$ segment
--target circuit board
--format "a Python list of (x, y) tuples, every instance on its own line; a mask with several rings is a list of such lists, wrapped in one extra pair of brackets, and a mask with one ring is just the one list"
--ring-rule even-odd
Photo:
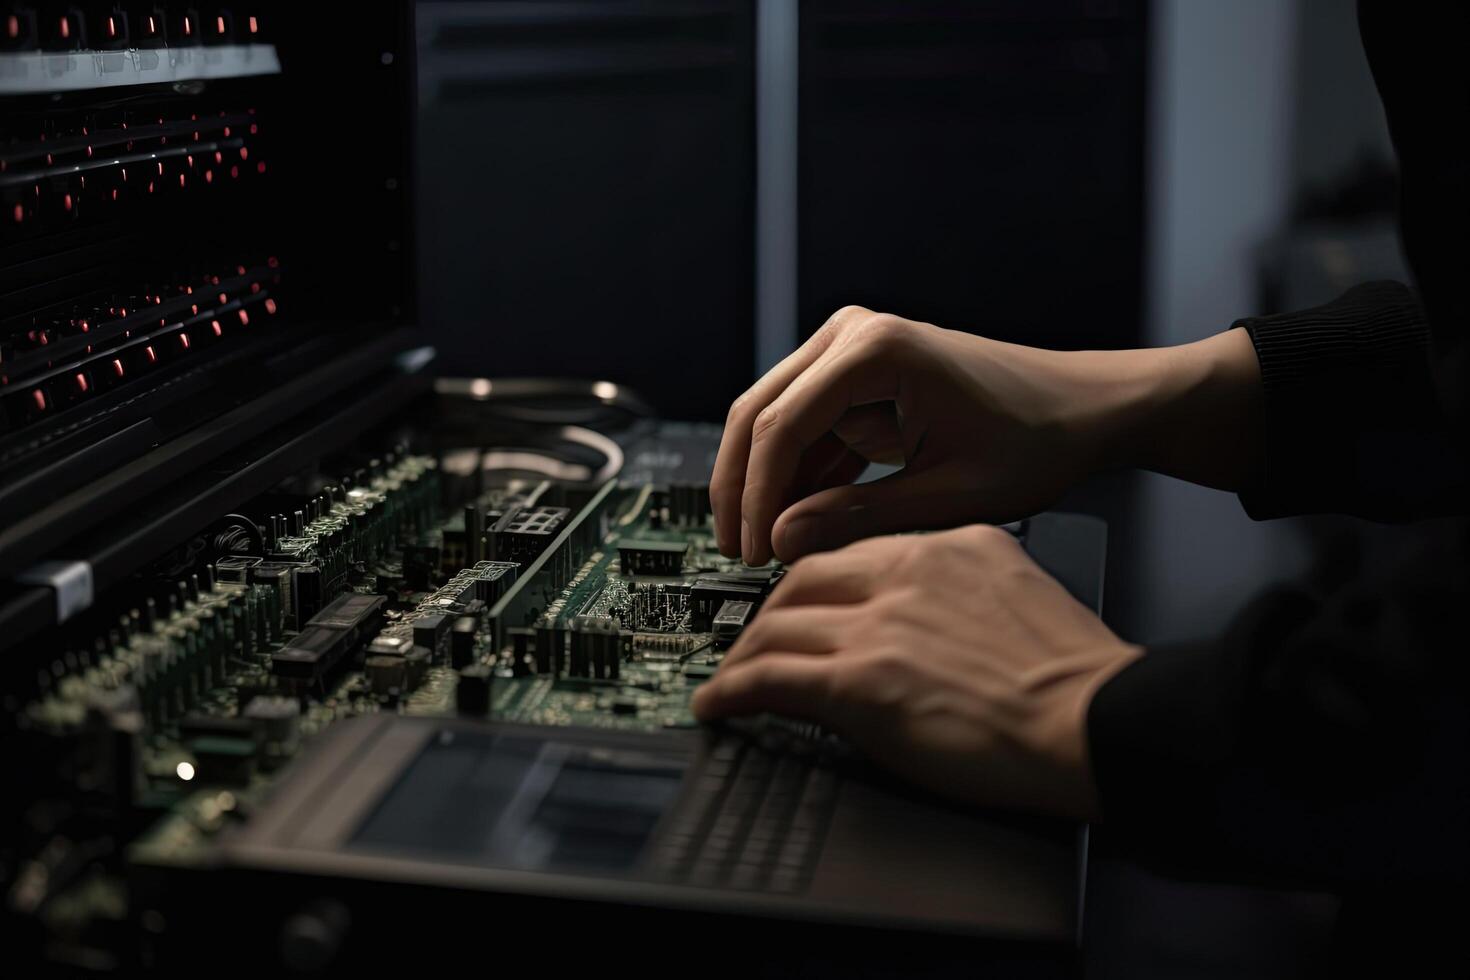
[(377, 713), (478, 717), (523, 723), (649, 730), (694, 728), (689, 701), (783, 574), (778, 566), (753, 569), (717, 553), (705, 486), (558, 487), (544, 482), (490, 487), (448, 514), (435, 458), (405, 454), (354, 480), (344, 480), (258, 519), (259, 544), (240, 534), (228, 540), (237, 550), (173, 585), (161, 602), (150, 598), (96, 638), (89, 658), (72, 653), (58, 682), (23, 712), (31, 736), (83, 746), (123, 729), (133, 761), (137, 806), (158, 816), (129, 850), (136, 863), (175, 864), (204, 861), (211, 836), (263, 799), (279, 770), (325, 729), (348, 718)]

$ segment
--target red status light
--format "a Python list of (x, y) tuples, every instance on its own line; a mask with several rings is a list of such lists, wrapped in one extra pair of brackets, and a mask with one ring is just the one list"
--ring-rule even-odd
[(32, 397), (38, 411), (45, 411), (47, 408), (47, 400), (44, 393), (41, 389), (37, 388), (32, 391)]
[(84, 373), (76, 373), (75, 378), (78, 388), (81, 393), (86, 393), (89, 389), (88, 379)]
[(112, 366), (116, 376), (120, 378), (124, 376), (125, 372), (123, 362), (119, 359), (114, 359), (112, 362)]

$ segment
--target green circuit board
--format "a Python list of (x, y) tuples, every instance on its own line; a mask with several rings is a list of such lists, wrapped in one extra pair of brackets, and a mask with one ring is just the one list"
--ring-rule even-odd
[(715, 671), (729, 644), (782, 574), (779, 568), (750, 569), (716, 551), (704, 487), (605, 486), (567, 490), (544, 484), (495, 487), (446, 515), (434, 458), (407, 455), (351, 490), (323, 493), (294, 525), (271, 518), (267, 554), (220, 558), (202, 580), (181, 581), (164, 607), (135, 610), (97, 644), (96, 653), (25, 710), (30, 733), (86, 743), (100, 716), (131, 719), (139, 805), (159, 817), (129, 850), (136, 862), (177, 864), (203, 860), (212, 835), (264, 798), (280, 770), (329, 727), (351, 718), (384, 712), (433, 716), (471, 716), (528, 724), (650, 730), (694, 728), (690, 696)]

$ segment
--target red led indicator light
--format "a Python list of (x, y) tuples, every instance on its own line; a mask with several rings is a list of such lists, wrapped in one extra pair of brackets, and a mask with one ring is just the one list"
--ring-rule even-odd
[(223, 130), (223, 136), (227, 138), (231, 136), (231, 131), (230, 127), (226, 126)]
[(249, 134), (254, 135), (258, 133), (258, 125), (252, 122), (249, 128)]
[(224, 17), (218, 15), (216, 25), (218, 35), (219, 34), (224, 34), (226, 29)]
[(64, 209), (67, 211), (71, 211), (73, 207), (73, 199), (71, 194), (68, 193), (64, 195), (63, 201)]
[(71, 28), (68, 16), (62, 16), (60, 19), (60, 33), (62, 38), (67, 40), (71, 35)]
[(233, 178), (238, 178), (239, 174), (239, 169), (237, 165), (233, 165), (230, 169), (230, 176)]
[(250, 34), (254, 34), (258, 32), (258, 21), (256, 16), (250, 16), (248, 20), (248, 26)]
[(89, 389), (89, 385), (85, 373), (76, 373), (75, 378), (79, 391), (82, 393), (86, 393)]
[(108, 31), (108, 35), (115, 38), (117, 33), (116, 28), (115, 19), (112, 15), (107, 18)]
[(179, 184), (181, 188), (185, 186), (186, 182), (186, 178), (185, 174), (181, 173), (179, 175)]
[(218, 320), (211, 320), (211, 327), (215, 336), (218, 337), (222, 335), (222, 327)]
[(258, 282), (252, 282), (251, 285), (251, 293), (258, 293), (261, 288), (261, 284)]
[(120, 359), (114, 359), (112, 362), (113, 369), (117, 377), (123, 377), (125, 373), (123, 364)]
[(47, 407), (47, 401), (44, 392), (40, 389), (34, 389), (32, 393), (33, 400), (36, 406), (39, 411), (45, 411)]
[(238, 311), (238, 317), (241, 325), (248, 325), (249, 321), (248, 313), (242, 309)]
[(206, 170), (204, 174), (204, 178), (207, 183), (212, 183), (213, 175), (212, 170)]
[(275, 314), (277, 310), (277, 304), (273, 298), (267, 298), (264, 303), (264, 308), (268, 314)]
[(156, 22), (154, 17), (151, 14), (147, 19), (148, 26), (147, 30), (149, 34), (156, 33)]
[(218, 302), (221, 304), (225, 304), (228, 300), (227, 294), (223, 292), (218, 294)]
[(13, 207), (12, 213), (14, 221), (18, 223), (23, 222), (24, 218), (24, 208), (22, 204), (16, 203)]
[(266, 164), (263, 160), (257, 163), (256, 169), (258, 173), (262, 174), (266, 172)]
[(248, 159), (248, 147), (242, 146), (239, 151), (240, 158), (244, 160)]
[(7, 34), (9, 38), (14, 39), (18, 37), (19, 33), (19, 24), (18, 17), (12, 13), (7, 20)]
[(150, 363), (157, 363), (157, 355), (153, 347), (150, 345), (145, 348), (145, 353)]
[(178, 334), (181, 346), (183, 349), (188, 350), (190, 346), (189, 336), (185, 333)]
[(214, 155), (215, 162), (217, 165), (222, 163), (222, 154), (220, 151), (216, 151)]
[(192, 33), (192, 27), (190, 17), (185, 16), (182, 23), (184, 36), (190, 36)]

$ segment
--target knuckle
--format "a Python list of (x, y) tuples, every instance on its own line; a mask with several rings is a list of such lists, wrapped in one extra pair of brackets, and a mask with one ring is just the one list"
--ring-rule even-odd
[(752, 439), (759, 439), (767, 437), (779, 426), (781, 420), (781, 411), (772, 404), (762, 409), (755, 417), (752, 427)]
[(998, 553), (1009, 552), (1018, 547), (1016, 539), (1007, 531), (994, 525), (986, 524), (978, 524), (965, 527), (962, 531), (968, 541), (985, 551)]
[(858, 323), (853, 329), (854, 338), (865, 346), (877, 351), (891, 350), (905, 343), (911, 337), (908, 323), (901, 318), (887, 314), (871, 314)]
[(732, 402), (727, 413), (727, 423), (736, 423), (744, 414), (751, 401), (751, 394), (748, 389), (747, 391), (736, 397)]
[(871, 315), (871, 311), (864, 307), (854, 304), (850, 304), (842, 307), (832, 314), (828, 321), (828, 329), (833, 332), (841, 332), (863, 318)]

